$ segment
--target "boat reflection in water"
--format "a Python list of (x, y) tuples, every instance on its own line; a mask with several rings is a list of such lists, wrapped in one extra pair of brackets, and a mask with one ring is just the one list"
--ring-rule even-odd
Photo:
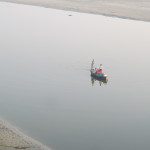
[(95, 83), (98, 82), (99, 82), (99, 84), (101, 87), (103, 83), (104, 84), (106, 85), (108, 83), (108, 79), (99, 79), (91, 76), (91, 82), (93, 87)]

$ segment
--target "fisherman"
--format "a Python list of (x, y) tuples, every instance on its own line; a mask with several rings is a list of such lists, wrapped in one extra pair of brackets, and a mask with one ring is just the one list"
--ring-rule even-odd
[(102, 73), (102, 72), (103, 67), (101, 63), (99, 68), (101, 73)]
[(94, 68), (94, 60), (93, 58), (91, 65), (91, 70), (95, 69)]
[(103, 66), (102, 65), (101, 63), (99, 68), (97, 68), (96, 73), (102, 73)]
[(98, 68), (96, 71), (96, 73), (99, 73), (97, 74), (102, 73), (101, 69)]

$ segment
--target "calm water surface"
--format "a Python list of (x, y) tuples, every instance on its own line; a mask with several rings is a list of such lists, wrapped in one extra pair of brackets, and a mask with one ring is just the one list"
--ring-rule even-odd
[[(150, 86), (150, 58), (150, 23), (106, 17), (101, 16), (61, 11), (57, 10), (27, 6), (4, 3), (0, 3), (0, 115), (22, 129), (26, 133), (50, 147), (54, 150), (150, 150), (150, 96), (149, 92)], [(104, 72), (109, 75), (108, 83), (100, 86), (98, 81), (92, 86), (89, 68), (93, 57), (98, 65), (102, 63), (104, 67)], [(72, 14), (72, 16), (67, 15)]]

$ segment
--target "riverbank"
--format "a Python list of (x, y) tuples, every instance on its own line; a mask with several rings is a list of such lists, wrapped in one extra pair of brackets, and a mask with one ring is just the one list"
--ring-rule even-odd
[[(139, 2), (129, 1), (122, 1), (117, 0), (113, 2), (109, 1), (111, 0), (106, 0), (105, 2), (101, 0), (97, 1), (93, 1), (87, 0), (88, 1), (80, 0), (82, 1), (64, 0), (60, 0), (62, 1), (56, 0), (5, 0), (6, 3), (7, 2), (18, 3), (31, 5), (40, 6), (58, 9), (73, 11), (89, 13), (98, 14), (108, 16), (117, 17), (121, 18), (138, 20), (145, 21), (150, 21), (150, 1), (146, 1), (144, 2), (141, 0), (137, 1)], [(4, 1), (4, 0), (0, 0), (0, 1)]]
[(19, 150), (17, 149), (22, 150), (50, 150), (50, 149), (44, 146), (38, 142), (25, 135), (22, 133), (17, 129), (9, 124), (5, 121), (1, 119), (0, 120), (0, 150)]

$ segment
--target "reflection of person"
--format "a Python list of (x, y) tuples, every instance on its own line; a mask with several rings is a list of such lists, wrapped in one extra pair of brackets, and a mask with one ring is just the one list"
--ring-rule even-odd
[(91, 78), (91, 82), (93, 87), (95, 83), (98, 82), (99, 82), (100, 87), (101, 86), (105, 84), (107, 84), (108, 80), (98, 80), (92, 77)]
[(95, 81), (93, 77), (91, 77), (91, 79), (92, 87), (94, 85)]
[(100, 87), (102, 85), (102, 81), (99, 81)]

